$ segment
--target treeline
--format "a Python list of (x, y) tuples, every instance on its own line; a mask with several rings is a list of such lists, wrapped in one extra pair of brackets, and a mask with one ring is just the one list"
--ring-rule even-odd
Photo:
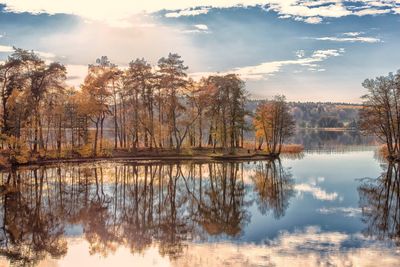
[[(359, 125), (359, 111), (363, 106), (360, 104), (339, 103), (323, 102), (289, 102), (288, 105), (291, 113), (295, 120), (296, 124), (299, 128), (335, 128), (358, 129)], [(260, 102), (260, 100), (249, 100), (247, 105), (250, 110), (255, 110)]]
[[(245, 83), (235, 74), (209, 76), (196, 81), (188, 78), (187, 68), (179, 55), (170, 53), (167, 57), (161, 58), (156, 66), (152, 66), (144, 59), (137, 59), (130, 62), (128, 68), (123, 69), (110, 62), (107, 57), (102, 57), (93, 64), (88, 66), (88, 73), (79, 90), (65, 85), (67, 70), (61, 63), (47, 63), (33, 52), (20, 49), (16, 49), (0, 67), (0, 88), (2, 108), (1, 128), (3, 149), (10, 150), (17, 160), (22, 154), (45, 155), (55, 153), (57, 157), (68, 151), (81, 155), (104, 155), (108, 150), (125, 149), (136, 152), (140, 149), (173, 149), (180, 151), (183, 146), (222, 148), (232, 151), (244, 146), (244, 132), (254, 130), (253, 124), (248, 122), (252, 115), (245, 107), (248, 93), (245, 89)], [(292, 124), (291, 120), (275, 122), (271, 120), (280, 120), (280, 116), (264, 117), (270, 121), (264, 125), (263, 136), (265, 143), (276, 143), (269, 147), (279, 148), (286, 137), (276, 135), (285, 133), (278, 127), (284, 127), (283, 123)], [(271, 102), (271, 110), (287, 108), (283, 99)], [(285, 135), (292, 134), (286, 131)]]

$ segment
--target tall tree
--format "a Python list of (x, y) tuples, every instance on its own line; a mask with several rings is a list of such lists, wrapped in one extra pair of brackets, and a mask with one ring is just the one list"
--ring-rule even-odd
[(173, 139), (175, 138), (176, 145), (178, 145), (179, 139), (178, 119), (179, 115), (185, 111), (185, 106), (180, 102), (179, 94), (186, 85), (187, 85), (186, 74), (188, 67), (184, 65), (183, 61), (179, 55), (171, 53), (166, 58), (164, 57), (159, 60), (158, 65), (159, 87), (163, 91), (164, 103), (161, 103), (162, 99), (159, 99), (159, 110), (160, 114), (162, 111), (161, 107), (164, 106), (166, 113), (168, 131), (168, 139), (169, 147), (172, 148), (174, 144)]

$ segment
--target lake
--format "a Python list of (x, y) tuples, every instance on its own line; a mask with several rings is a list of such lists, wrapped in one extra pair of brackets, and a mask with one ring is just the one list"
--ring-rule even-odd
[(377, 156), (375, 143), (369, 138), (352, 133), (304, 132), (293, 137), (305, 146), (305, 152), (298, 156), (283, 157), (274, 161), (224, 162), (189, 161), (176, 162), (146, 161), (123, 161), (24, 167), (14, 171), (1, 173), (1, 195), (0, 266), (238, 266), (377, 266), (395, 266), (400, 264), (400, 166), (386, 163)]

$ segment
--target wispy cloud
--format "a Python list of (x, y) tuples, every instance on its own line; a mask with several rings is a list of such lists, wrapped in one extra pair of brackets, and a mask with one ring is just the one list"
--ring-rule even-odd
[(352, 14), (359, 16), (374, 15), (378, 15), (385, 14), (393, 12), (393, 10), (391, 9), (385, 9), (369, 8), (365, 8), (367, 9), (358, 10), (360, 11), (356, 11)]
[(9, 46), (0, 45), (0, 53), (9, 53), (14, 51), (13, 47)]
[(208, 30), (208, 26), (204, 24), (196, 24), (198, 25), (194, 25), (194, 27), (200, 30), (207, 31)]
[(191, 28), (183, 30), (181, 32), (190, 34), (193, 33), (210, 33), (210, 32), (207, 25), (203, 24), (197, 24), (192, 26), (191, 27)]
[(324, 41), (343, 42), (350, 42), (355, 43), (353, 42), (372, 43), (378, 43), (382, 41), (378, 38), (372, 37), (367, 37), (357, 36), (355, 37), (322, 37), (316, 38), (314, 39)]
[(181, 10), (174, 12), (169, 12), (165, 14), (165, 17), (170, 18), (176, 18), (184, 16), (195, 16), (205, 14), (207, 14), (209, 10), (209, 8), (200, 8), (198, 9), (189, 9)]
[(318, 212), (322, 214), (341, 214), (347, 217), (356, 217), (360, 215), (361, 214), (361, 210), (360, 208), (348, 207), (332, 207), (328, 208), (325, 207), (318, 209)]
[[(48, 60), (53, 59), (55, 59), (57, 56), (55, 54), (47, 52), (39, 51), (34, 51), (33, 49), (33, 53), (34, 52), (41, 57)], [(0, 45), (0, 53), (10, 53), (14, 52), (14, 48), (11, 46)]]
[(369, 15), (377, 15), (389, 13), (399, 14), (400, 10), (400, 3), (396, 0), (355, 0), (351, 1), (339, 0), (319, 0), (315, 1), (303, 0), (208, 0), (201, 1), (193, 0), (183, 1), (179, 0), (161, 1), (163, 0), (145, 1), (134, 1), (122, 0), (106, 1), (84, 0), (77, 1), (59, 0), (56, 2), (52, 0), (29, 1), (23, 0), (0, 0), (0, 4), (6, 5), (6, 11), (13, 12), (29, 12), (35, 14), (43, 13), (54, 14), (60, 13), (77, 15), (92, 20), (106, 21), (117, 27), (129, 27), (131, 24), (129, 20), (135, 15), (145, 13), (152, 13), (166, 10), (165, 16), (171, 18), (175, 18), (183, 16), (194, 16), (208, 13), (211, 8), (224, 8), (237, 7), (260, 6), (269, 11), (274, 11), (281, 15), (281, 18), (292, 18), (303, 21), (307, 23), (318, 23), (322, 22), (324, 18), (337, 18), (352, 15), (362, 16)]
[(226, 71), (218, 73), (206, 72), (193, 73), (192, 75), (194, 78), (198, 78), (204, 76), (215, 74), (222, 74), (235, 73), (239, 75), (242, 79), (249, 80), (260, 80), (265, 79), (270, 76), (280, 71), (283, 67), (291, 65), (296, 65), (306, 67), (311, 71), (323, 71), (326, 69), (320, 69), (318, 64), (332, 57), (340, 56), (346, 51), (342, 48), (340, 49), (316, 50), (310, 56), (306, 57), (304, 51), (301, 52), (297, 51), (297, 59), (276, 61), (266, 62), (251, 66), (239, 67)]
[(346, 32), (342, 34), (345, 36), (349, 36), (353, 37), (362, 35), (363, 34), (365, 33), (363, 32)]

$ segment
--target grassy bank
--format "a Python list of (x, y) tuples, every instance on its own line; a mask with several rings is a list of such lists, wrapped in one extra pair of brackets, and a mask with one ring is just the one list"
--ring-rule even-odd
[[(47, 151), (46, 153), (31, 155), (26, 155), (17, 157), (10, 155), (4, 150), (0, 156), (0, 168), (8, 168), (12, 166), (36, 164), (41, 164), (63, 162), (79, 162), (105, 160), (180, 160), (231, 160), (262, 159), (271, 159), (278, 158), (279, 154), (270, 153), (264, 150), (258, 150), (247, 148), (240, 148), (230, 149), (203, 147), (205, 148), (185, 148), (178, 151), (174, 149), (140, 149), (136, 150), (120, 149), (113, 150), (109, 149), (102, 152), (95, 156), (89, 154), (84, 155), (71, 151), (68, 152), (64, 151), (60, 154), (53, 151)], [(304, 150), (303, 146), (290, 144), (282, 146), (281, 154), (296, 154), (300, 153)]]

